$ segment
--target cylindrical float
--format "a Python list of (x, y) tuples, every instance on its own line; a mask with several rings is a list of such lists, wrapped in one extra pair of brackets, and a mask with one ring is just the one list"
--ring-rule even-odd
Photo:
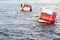
[(57, 13), (53, 11), (46, 9), (42, 9), (40, 16), (38, 20), (40, 22), (45, 22), (50, 24), (54, 24), (56, 17)]
[(23, 11), (30, 11), (31, 13), (32, 9), (32, 6), (29, 4), (21, 4), (20, 6), (20, 10)]

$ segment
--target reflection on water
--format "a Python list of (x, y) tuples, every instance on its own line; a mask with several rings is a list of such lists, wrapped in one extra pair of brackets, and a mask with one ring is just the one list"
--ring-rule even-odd
[[(60, 16), (59, 12), (60, 8), (59, 9), (60, 5), (58, 4), (49, 4), (41, 3), (43, 4), (36, 3), (38, 4), (32, 4), (33, 8), (33, 11), (31, 12), (21, 12), (19, 8), (20, 3), (7, 3), (3, 2), (5, 3), (0, 3), (0, 40), (60, 40), (57, 38), (60, 38), (60, 26), (59, 22), (60, 24), (59, 20), (59, 16)], [(48, 8), (52, 10), (54, 10), (58, 12), (57, 20), (56, 21), (58, 22), (53, 25), (51, 25), (41, 26), (37, 21), (37, 20), (39, 13), (40, 12), (42, 7)]]

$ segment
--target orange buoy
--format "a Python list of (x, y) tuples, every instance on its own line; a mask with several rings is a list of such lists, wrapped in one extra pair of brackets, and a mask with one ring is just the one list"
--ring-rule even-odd
[(29, 4), (21, 4), (20, 7), (21, 11), (30, 11), (31, 13), (32, 9), (32, 6)]
[(54, 24), (56, 17), (57, 13), (47, 9), (42, 9), (41, 14), (41, 15), (38, 20), (40, 22), (45, 22), (50, 24)]

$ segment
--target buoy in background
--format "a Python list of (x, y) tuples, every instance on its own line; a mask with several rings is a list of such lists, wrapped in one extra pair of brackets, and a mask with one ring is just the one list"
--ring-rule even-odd
[(42, 9), (40, 16), (38, 20), (40, 22), (45, 22), (50, 24), (54, 24), (56, 17), (57, 13), (53, 11), (46, 9)]
[(32, 9), (32, 6), (29, 4), (21, 4), (20, 6), (20, 10), (23, 11), (30, 11), (31, 13)]

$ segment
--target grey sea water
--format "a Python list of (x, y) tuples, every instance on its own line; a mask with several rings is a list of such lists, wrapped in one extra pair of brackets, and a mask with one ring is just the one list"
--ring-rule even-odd
[[(60, 3), (47, 3), (37, 2), (39, 3), (33, 2), (23, 2), (19, 1), (21, 2), (17, 1), (0, 1), (0, 40), (60, 40), (60, 13), (59, 15), (60, 11)], [(53, 25), (42, 26), (38, 23), (36, 19), (37, 19), (40, 13), (42, 8), (47, 8), (57, 12), (56, 22), (58, 22)], [(33, 11), (31, 12), (24, 12), (20, 11), (20, 7), (19, 9), (21, 3), (27, 3), (32, 5), (33, 9)]]

